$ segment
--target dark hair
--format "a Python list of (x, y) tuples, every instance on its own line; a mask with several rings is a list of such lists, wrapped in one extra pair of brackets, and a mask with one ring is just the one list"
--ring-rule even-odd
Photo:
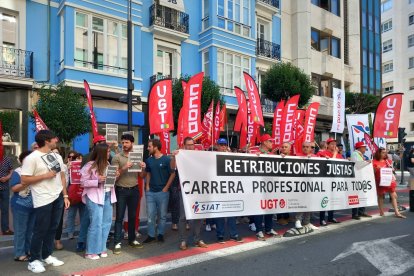
[(155, 139), (151, 139), (148, 141), (152, 143), (153, 147), (155, 147), (159, 150), (163, 149), (162, 148), (162, 145), (160, 141), (161, 140)]
[(52, 131), (48, 130), (41, 130), (36, 134), (35, 139), (36, 143), (38, 144), (39, 148), (41, 148), (45, 146), (45, 142), (57, 137)]
[(95, 145), (91, 155), (90, 160), (94, 162), (93, 163), (90, 169), (92, 169), (96, 168), (97, 172), (101, 175), (104, 175), (106, 169), (108, 164), (108, 157), (107, 155), (109, 146), (105, 143), (101, 143), (103, 144), (97, 144)]
[(183, 141), (184, 146), (188, 141), (193, 141), (195, 140), (191, 137), (185, 137)]
[(33, 152), (30, 150), (26, 150), (28, 151), (23, 151), (19, 156), (18, 158), (20, 163), (22, 164), (23, 160), (29, 155)]
[(130, 134), (123, 134), (121, 137), (121, 141), (123, 140), (127, 140), (133, 143), (134, 143), (134, 136)]
[(373, 159), (377, 160), (378, 161), (382, 160), (381, 159), (381, 152), (386, 149), (382, 148), (378, 148), (378, 149), (375, 153), (373, 157)]

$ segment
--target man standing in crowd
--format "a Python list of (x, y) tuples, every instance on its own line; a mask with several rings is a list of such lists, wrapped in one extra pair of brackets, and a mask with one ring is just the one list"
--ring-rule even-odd
[[(187, 222), (184, 209), (184, 204), (181, 191), (181, 185), (179, 179), (178, 171), (176, 170), (175, 174), (174, 182), (177, 181), (178, 192), (179, 196), (179, 212), (180, 214), (178, 227), (179, 233), (179, 238), (180, 244), (179, 248), (182, 250), (186, 250), (188, 248), (187, 245), (188, 236), (186, 233), (186, 226)], [(199, 219), (195, 219), (190, 221), (191, 225), (190, 230), (191, 228), (191, 233), (194, 238), (194, 242), (197, 247), (206, 248), (208, 247), (201, 238), (201, 231), (203, 220)], [(195, 150), (195, 143), (192, 137), (185, 137), (184, 140), (184, 150)], [(179, 151), (175, 151), (174, 154), (175, 155), (179, 153)], [(175, 164), (175, 162), (172, 163)]]
[(135, 233), (135, 221), (137, 207), (139, 203), (139, 191), (137, 182), (138, 178), (138, 172), (128, 172), (128, 169), (133, 165), (128, 159), (129, 154), (133, 149), (134, 137), (130, 134), (122, 134), (121, 139), (122, 147), (123, 151), (115, 156), (112, 161), (112, 166), (117, 166), (120, 175), (116, 181), (115, 188), (116, 196), (117, 200), (116, 205), (116, 215), (115, 228), (114, 243), (115, 245), (113, 253), (116, 254), (121, 254), (122, 226), (126, 208), (128, 208), (128, 237), (129, 245), (134, 248), (142, 248), (143, 246), (136, 240)]
[(150, 243), (156, 240), (155, 235), (155, 226), (157, 213), (159, 214), (158, 221), (158, 234), (157, 238), (159, 242), (164, 242), (164, 235), (166, 223), (166, 218), (168, 209), (169, 195), (169, 189), (175, 176), (175, 167), (169, 156), (163, 155), (161, 151), (162, 147), (161, 143), (158, 139), (153, 139), (148, 142), (148, 146), (147, 148), (151, 156), (145, 161), (145, 171), (140, 173), (140, 177), (146, 177), (145, 187), (146, 191), (146, 198), (148, 221), (148, 236), (144, 242), (145, 243)]
[[(340, 155), (337, 147), (337, 143), (335, 139), (330, 137), (326, 141), (327, 148), (328, 149), (319, 151), (317, 154), (318, 157), (332, 158), (335, 159), (344, 159), (341, 154)], [(335, 223), (340, 223), (333, 217), (334, 215), (334, 211), (328, 211), (328, 222)], [(325, 211), (321, 211), (320, 214), (320, 225), (323, 226), (327, 226), (327, 223), (325, 219)]]
[[(260, 215), (254, 216), (254, 221), (256, 228), (256, 236), (258, 240), (266, 241), (265, 240), (264, 231), (267, 235), (275, 237), (281, 237), (273, 228), (273, 214), (267, 214), (265, 215)], [(260, 139), (261, 143), (257, 152), (252, 152), (250, 153), (255, 153), (259, 155), (262, 154), (272, 154), (273, 145), (272, 141), (272, 137), (268, 134), (264, 134)], [(264, 219), (264, 230), (263, 227), (263, 217)]]
[[(358, 142), (354, 145), (355, 150), (351, 155), (351, 161), (357, 162), (358, 161), (365, 161), (365, 159), (364, 155), (366, 151), (366, 145), (362, 142)], [(357, 208), (352, 208), (352, 219), (358, 220), (362, 217), (372, 217), (372, 216), (367, 214), (365, 210), (365, 207), (361, 207)]]
[(44, 263), (54, 266), (60, 266), (65, 263), (52, 256), (55, 234), (61, 218), (63, 207), (68, 208), (70, 204), (66, 189), (66, 182), (64, 173), (61, 169), (63, 165), (62, 159), (51, 151), (56, 148), (58, 139), (54, 133), (48, 130), (41, 130), (36, 134), (35, 139), (40, 149), (35, 151), (26, 158), (22, 166), (21, 177), (22, 184), (26, 186), (30, 185), (35, 211), (35, 222), (30, 251), (30, 263), (27, 265), (29, 270), (36, 273), (40, 273), (45, 271)]
[[(285, 142), (281, 145), (279, 154), (283, 157), (290, 155), (291, 151), (291, 144), (287, 142)], [(282, 214), (277, 214), (277, 220), (278, 224), (283, 226), (288, 224), (289, 222), (289, 213), (280, 213)]]
[(14, 233), (9, 228), (9, 204), (10, 200), (9, 181), (12, 175), (13, 171), (11, 161), (9, 157), (3, 156), (0, 162), (0, 197), (1, 219), (1, 229), (3, 235), (13, 235)]
[[(230, 234), (230, 239), (240, 243), (244, 241), (243, 240), (239, 235), (237, 231), (236, 224), (236, 217), (227, 217), (227, 224)], [(219, 243), (225, 243), (224, 239), (225, 223), (225, 218), (216, 218), (216, 224), (217, 226), (216, 231), (217, 239)], [(224, 138), (220, 138), (217, 142), (217, 151), (220, 152), (226, 152), (228, 151), (228, 147), (227, 140)]]

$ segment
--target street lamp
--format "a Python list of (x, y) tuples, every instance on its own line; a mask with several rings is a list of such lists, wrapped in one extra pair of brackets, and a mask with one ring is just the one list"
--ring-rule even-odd
[(127, 29), (127, 92), (128, 114), (128, 131), (132, 131), (132, 92), (134, 89), (134, 85), (132, 81), (132, 21), (131, 17), (132, 5), (132, 1), (128, 0), (128, 8)]

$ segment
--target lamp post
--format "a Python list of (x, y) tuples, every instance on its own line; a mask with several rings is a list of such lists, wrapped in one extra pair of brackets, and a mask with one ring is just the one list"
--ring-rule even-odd
[(132, 131), (132, 92), (134, 89), (134, 85), (132, 81), (132, 17), (131, 19), (132, 1), (128, 0), (128, 9), (127, 30), (127, 94), (128, 116), (128, 131)]

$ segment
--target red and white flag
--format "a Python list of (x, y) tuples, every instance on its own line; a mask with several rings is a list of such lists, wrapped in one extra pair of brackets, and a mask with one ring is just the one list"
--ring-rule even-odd
[[(179, 148), (183, 147), (182, 146), (184, 137), (183, 136), (183, 108), (181, 108), (179, 112), (179, 114), (177, 126), (177, 143)], [(182, 84), (183, 96), (183, 103), (186, 96), (186, 88), (187, 84), (183, 79), (181, 83)]]
[(236, 117), (234, 126), (233, 130), (236, 131), (241, 131), (242, 125), (247, 128), (247, 115), (248, 117), (247, 108), (247, 103), (246, 98), (244, 93), (240, 88), (235, 86), (234, 88), (239, 107)]
[(364, 139), (367, 146), (369, 148), (373, 155), (378, 149), (378, 146), (376, 144), (372, 139), (370, 135), (368, 133), (364, 132)]
[(172, 79), (164, 79), (158, 81), (152, 86), (149, 97), (149, 116), (150, 134), (160, 133), (169, 131), (174, 129), (173, 109), (172, 98)]
[(213, 125), (213, 112), (214, 100), (212, 100), (208, 109), (204, 116), (202, 124), (202, 128), (203, 134), (201, 143), (202, 143), (204, 148), (209, 148), (213, 143), (212, 133)]
[(313, 142), (314, 140), (314, 132), (316, 124), (316, 120), (320, 103), (314, 102), (309, 105), (306, 111), (304, 126), (304, 142)]
[(264, 121), (262, 112), (262, 108), (260, 100), (260, 98), (257, 86), (254, 80), (247, 72), (243, 72), (244, 77), (247, 91), (248, 93), (250, 104), (251, 112), (253, 120), (254, 123), (258, 125), (264, 126)]
[(282, 143), (286, 142), (290, 142), (294, 140), (294, 130), (295, 116), (295, 112), (297, 108), (299, 100), (299, 95), (300, 94), (292, 96), (289, 100), (288, 99), (285, 105), (282, 117), (281, 126), (281, 141)]
[(295, 154), (301, 152), (302, 148), (304, 129), (303, 125), (304, 123), (304, 119), (306, 111), (302, 109), (297, 109), (295, 112), (294, 141), (294, 152)]
[(98, 127), (95, 115), (93, 109), (93, 105), (91, 93), (89, 85), (87, 81), (85, 79), (84, 82), (84, 88), (86, 93), (88, 105), (89, 106), (91, 121), (92, 127), (93, 137), (97, 137), (99, 135), (98, 131)]
[(183, 106), (184, 111), (183, 116), (183, 136), (185, 137), (189, 136), (196, 140), (201, 138), (202, 134), (201, 119), (201, 107), (202, 87), (202, 83), (204, 75), (204, 72), (201, 72), (192, 77), (187, 83), (184, 95)]
[(164, 131), (156, 134), (159, 136), (161, 144), (161, 152), (165, 155), (171, 154), (170, 153), (170, 134), (168, 131)]
[(272, 133), (272, 137), (273, 137), (275, 142), (273, 143), (277, 146), (279, 146), (281, 143), (281, 122), (284, 108), (285, 102), (284, 100), (281, 100), (277, 105), (274, 111), (273, 124)]
[(36, 132), (39, 132), (41, 130), (48, 130), (48, 128), (39, 115), (36, 109), (34, 109), (33, 112), (35, 123), (36, 128)]
[(215, 112), (213, 124), (213, 144), (215, 144), (220, 135), (220, 101), (218, 101)]
[(403, 93), (393, 93), (395, 94), (390, 94), (382, 98), (377, 107), (374, 120), (373, 127), (373, 137), (392, 138), (396, 138), (398, 135), (398, 131), (400, 115), (402, 100)]

